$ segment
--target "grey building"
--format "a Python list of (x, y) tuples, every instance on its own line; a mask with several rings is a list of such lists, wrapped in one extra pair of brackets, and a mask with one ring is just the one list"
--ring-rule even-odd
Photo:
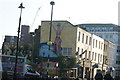
[(120, 27), (120, 0), (118, 3), (118, 24)]
[(4, 42), (13, 43), (17, 42), (17, 36), (10, 36), (6, 35), (4, 41)]
[(22, 25), (21, 29), (21, 33), (20, 42), (24, 44), (31, 42), (30, 41), (30, 34), (29, 29), (30, 31), (30, 26), (26, 25)]
[(34, 51), (35, 55), (34, 53), (33, 57), (36, 63), (39, 55), (40, 42), (40, 36), (41, 26), (39, 26), (38, 29), (35, 29), (34, 34), (34, 39), (33, 37), (34, 41)]

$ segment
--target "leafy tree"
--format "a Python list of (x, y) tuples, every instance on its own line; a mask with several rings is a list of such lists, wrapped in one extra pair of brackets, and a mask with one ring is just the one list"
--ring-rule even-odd
[(75, 67), (76, 63), (76, 58), (71, 56), (71, 57), (62, 56), (58, 56), (59, 68), (60, 68), (59, 75), (60, 76), (62, 76), (66, 74), (66, 71), (70, 69)]
[(22, 54), (24, 56), (30, 55), (31, 54), (30, 50), (31, 52), (31, 46), (28, 44), (20, 44), (20, 46), (18, 48), (18, 52)]
[(71, 68), (75, 67), (76, 63), (76, 58), (71, 56), (72, 57), (60, 56), (58, 57), (59, 67), (62, 68)]
[(16, 49), (15, 47), (10, 47), (11, 53), (10, 55), (13, 54)]

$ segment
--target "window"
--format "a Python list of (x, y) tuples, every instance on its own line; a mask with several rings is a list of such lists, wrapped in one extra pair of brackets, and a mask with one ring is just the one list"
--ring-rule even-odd
[[(83, 53), (83, 49), (81, 49), (81, 55)], [(82, 56), (81, 56), (82, 58), (84, 57)]]
[(120, 61), (120, 56), (116, 56), (117, 60)]
[(94, 58), (94, 52), (92, 52), (92, 61)]
[(90, 36), (89, 39), (89, 45), (91, 45), (92, 38)]
[(91, 60), (91, 51), (89, 51), (89, 55), (88, 56), (89, 60)]
[(83, 52), (83, 48), (81, 51), (81, 55)]
[(100, 40), (99, 42), (99, 50), (100, 48)]
[(67, 54), (67, 48), (63, 48), (62, 52), (63, 50), (63, 54)]
[(98, 54), (98, 63), (100, 63), (100, 54)]
[(93, 49), (94, 47), (95, 39), (93, 39)]
[(62, 49), (62, 53), (64, 56), (68, 56), (72, 55), (72, 48), (64, 48)]
[(106, 52), (107, 50), (107, 44), (106, 46)]
[(94, 59), (96, 62), (97, 53), (95, 53), (95, 57)]
[(101, 51), (102, 49), (103, 43), (101, 43)]
[(96, 49), (97, 47), (97, 39), (96, 41)]
[(79, 31), (78, 37), (78, 41), (80, 41), (80, 33)]
[(87, 51), (83, 54), (85, 54), (85, 59), (87, 59)]
[(86, 44), (88, 44), (88, 36), (86, 36)]
[(100, 57), (100, 62), (102, 62), (102, 54)]
[(105, 47), (105, 43), (104, 46), (104, 51), (106, 51)]
[(120, 64), (120, 61), (116, 61), (116, 64)]
[(78, 48), (78, 54), (79, 52), (79, 46)]
[(82, 43), (84, 43), (84, 35), (83, 33), (82, 39)]
[(107, 51), (107, 46), (108, 45), (104, 44), (104, 51)]
[(72, 48), (68, 48), (68, 56), (72, 55)]

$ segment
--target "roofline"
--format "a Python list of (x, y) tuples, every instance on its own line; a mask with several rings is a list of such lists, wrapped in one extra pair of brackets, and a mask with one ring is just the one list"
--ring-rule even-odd
[[(51, 22), (66, 22), (70, 24), (75, 27), (77, 25), (74, 25), (70, 22), (66, 20), (54, 20)], [(50, 22), (50, 20), (42, 20), (44, 21), (40, 21), (43, 22)]]
[(77, 26), (82, 25), (111, 25), (120, 26), (112, 23), (85, 23), (83, 24), (77, 24)]

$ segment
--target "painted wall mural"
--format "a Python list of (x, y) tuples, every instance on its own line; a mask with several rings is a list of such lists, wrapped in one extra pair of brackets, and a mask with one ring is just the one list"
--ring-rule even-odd
[(50, 57), (56, 57), (60, 55), (62, 51), (61, 43), (62, 43), (61, 35), (62, 29), (63, 31), (64, 25), (65, 23), (60, 24), (62, 23), (60, 23), (56, 23), (58, 24), (53, 24), (53, 28), (56, 34), (55, 33), (55, 38), (54, 42), (50, 47), (50, 52), (49, 49), (49, 45), (48, 47), (47, 42), (45, 43), (40, 43), (40, 56), (47, 57), (48, 57), (48, 52), (50, 55)]
[(57, 55), (55, 53), (54, 49), (54, 45), (53, 43), (50, 47), (50, 49), (49, 51), (49, 46), (47, 45), (47, 41), (46, 43), (41, 43), (40, 46), (40, 56), (44, 57), (48, 57), (48, 52), (51, 58), (52, 57), (57, 57)]
[(60, 36), (64, 26), (63, 27), (64, 24), (61, 25), (59, 22), (56, 26), (53, 26), (54, 29), (56, 33), (55, 41), (54, 42), (55, 48), (55, 52), (56, 54), (60, 53), (61, 49), (61, 43), (62, 41)]

